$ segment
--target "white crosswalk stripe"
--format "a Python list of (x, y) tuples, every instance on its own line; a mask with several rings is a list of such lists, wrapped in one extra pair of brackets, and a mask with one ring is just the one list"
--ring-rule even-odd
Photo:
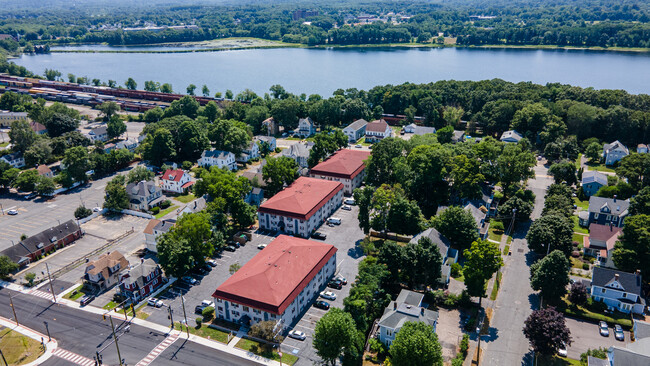
[(174, 331), (168, 336), (159, 344), (144, 358), (135, 365), (137, 366), (147, 366), (165, 350), (179, 338), (180, 332)]
[(58, 347), (53, 353), (53, 355), (80, 366), (94, 366), (95, 362), (91, 359), (63, 349)]
[(46, 299), (52, 301), (53, 301), (53, 297), (49, 292), (45, 292), (40, 290), (33, 290), (29, 292), (29, 294), (35, 296)]

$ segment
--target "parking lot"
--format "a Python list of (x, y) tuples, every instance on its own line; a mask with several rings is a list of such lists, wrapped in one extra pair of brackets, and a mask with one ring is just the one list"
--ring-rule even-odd
[[(189, 323), (193, 324), (195, 317), (194, 308), (204, 300), (212, 300), (212, 293), (231, 275), (229, 271), (230, 265), (237, 263), (243, 265), (261, 251), (256, 247), (260, 244), (269, 244), (278, 234), (269, 235), (256, 232), (250, 242), (233, 252), (224, 251), (216, 260), (218, 264), (207, 276), (199, 277), (202, 283), (192, 286), (180, 281), (161, 297), (165, 305), (160, 308), (147, 307), (143, 310), (151, 314), (148, 319), (159, 324), (169, 325), (168, 313), (171, 306), (175, 322), (181, 320), (183, 316), (182, 302), (179, 295), (184, 296), (186, 313)], [(350, 286), (357, 274), (359, 261), (363, 258), (363, 253), (360, 247), (360, 243), (364, 236), (358, 225), (357, 215), (359, 209), (353, 205), (351, 211), (340, 209), (332, 215), (341, 219), (341, 224), (331, 227), (324, 225), (318, 230), (328, 236), (324, 241), (337, 247), (337, 272), (349, 281), (341, 290), (326, 288), (336, 294), (336, 300), (325, 300), (333, 307), (343, 308), (343, 299), (349, 294)], [(316, 322), (327, 312), (310, 306), (295, 324), (289, 325), (287, 329), (296, 329), (304, 332), (307, 336), (306, 340), (301, 341), (287, 337), (282, 345), (282, 351), (298, 355), (300, 359), (296, 365), (311, 365), (316, 361), (320, 360), (312, 346), (313, 334)]]
[(608, 324), (609, 328), (609, 337), (600, 336), (599, 331), (598, 324), (570, 318), (566, 318), (566, 323), (570, 330), (573, 342), (571, 346), (567, 348), (568, 357), (574, 359), (580, 359), (580, 354), (585, 352), (589, 349), (603, 348), (607, 349), (612, 346), (625, 347), (625, 344), (630, 342), (630, 335), (628, 331), (624, 331), (625, 337), (625, 341), (619, 341), (615, 339), (614, 332), (614, 324)]

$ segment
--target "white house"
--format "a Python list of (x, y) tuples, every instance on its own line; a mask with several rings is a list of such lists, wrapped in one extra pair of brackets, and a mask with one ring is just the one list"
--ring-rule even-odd
[(298, 125), (298, 129), (296, 130), (296, 134), (303, 137), (309, 137), (315, 134), (316, 132), (316, 125), (314, 121), (309, 117), (305, 118), (301, 118), (299, 121)]
[(424, 296), (423, 294), (402, 289), (396, 300), (391, 302), (385, 309), (383, 314), (378, 323), (379, 333), (379, 340), (388, 347), (390, 347), (396, 336), (399, 331), (406, 322), (422, 322), (432, 327), (435, 333), (438, 316), (438, 312), (426, 309), (422, 307), (422, 303)]
[(629, 155), (629, 151), (627, 147), (617, 140), (610, 144), (605, 144), (603, 147), (603, 156), (606, 165), (612, 165), (621, 160), (625, 156)]
[(94, 142), (99, 141), (104, 142), (108, 140), (107, 127), (105, 126), (99, 126), (101, 127), (96, 127), (92, 129), (91, 130), (86, 136), (87, 137), (92, 141)]
[(366, 127), (368, 123), (365, 119), (358, 119), (347, 126), (342, 130), (344, 134), (348, 137), (348, 142), (354, 142), (365, 136), (366, 131)]
[(382, 140), (385, 138), (392, 137), (392, 130), (385, 120), (381, 119), (370, 122), (366, 125), (365, 142), (377, 142)]
[(21, 168), (25, 166), (25, 161), (22, 153), (18, 152), (13, 152), (15, 153), (8, 154), (1, 157), (0, 156), (0, 160), (2, 160), (9, 164), (14, 168)]
[(260, 205), (258, 211), (259, 229), (270, 230), (305, 237), (309, 237), (324, 221), (340, 207), (343, 197), (343, 183), (307, 177), (300, 177), (290, 185)]
[(132, 210), (149, 210), (153, 207), (158, 206), (164, 199), (161, 188), (156, 185), (153, 181), (142, 181), (135, 183), (131, 183), (127, 185), (126, 189), (130, 202), (128, 207)]
[(212, 296), (215, 300), (215, 314), (217, 318), (248, 325), (264, 321), (274, 321), (283, 328), (288, 327), (302, 316), (303, 312), (311, 306), (312, 301), (325, 286), (336, 271), (336, 248), (330, 244), (283, 235), (280, 235), (217, 288)]
[(507, 143), (518, 143), (522, 138), (523, 140), (523, 135), (518, 132), (515, 130), (504, 131), (500, 138), (501, 141)]
[[(254, 141), (255, 141), (259, 144), (265, 143), (269, 145), (269, 149), (270, 149), (272, 153), (277, 147), (277, 142), (275, 137), (271, 136), (265, 136), (259, 135), (254, 137)], [(260, 149), (261, 151), (261, 146)]]
[(138, 146), (139, 144), (138, 140), (133, 138), (129, 138), (129, 139), (121, 141), (120, 141), (115, 145), (117, 149), (126, 149), (130, 151), (131, 152), (135, 152), (135, 150)]
[(240, 162), (245, 163), (251, 160), (252, 160), (256, 159), (260, 157), (260, 151), (258, 143), (255, 141), (251, 141), (248, 145), (236, 159), (237, 162)]
[(176, 221), (171, 219), (165, 220), (151, 219), (147, 226), (144, 230), (145, 240), (145, 245), (148, 250), (152, 252), (157, 253), (157, 238), (164, 233), (168, 232), (174, 225)]
[(163, 191), (172, 192), (180, 194), (186, 193), (189, 189), (194, 183), (191, 178), (190, 174), (180, 169), (173, 170), (168, 168), (164, 173), (161, 179), (161, 187)]
[(237, 170), (235, 155), (230, 152), (218, 150), (205, 150), (198, 161), (198, 165), (203, 167), (207, 167), (216, 166), (219, 168), (226, 168), (230, 170)]
[(603, 302), (611, 309), (626, 313), (644, 314), (645, 301), (641, 295), (642, 285), (642, 280), (639, 270), (635, 273), (629, 273), (603, 267), (595, 266), (592, 273), (591, 296), (593, 300)]
[(648, 145), (644, 144), (638, 144), (637, 147), (637, 153), (648, 153), (649, 150)]

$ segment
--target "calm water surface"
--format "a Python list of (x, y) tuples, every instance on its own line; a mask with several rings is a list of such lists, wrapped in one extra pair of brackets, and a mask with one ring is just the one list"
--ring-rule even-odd
[[(183, 92), (190, 83), (197, 85), (199, 90), (205, 83), (213, 93), (229, 89), (238, 92), (248, 87), (259, 94), (266, 93), (271, 85), (280, 84), (293, 93), (319, 94), (329, 96), (338, 88), (368, 89), (383, 84), (425, 83), (448, 79), (463, 80), (480, 80), (498, 78), (513, 82), (530, 81), (541, 84), (555, 82), (599, 89), (623, 89), (633, 93), (650, 93), (650, 53), (601, 52), (581, 50), (476, 49), (453, 48), (427, 49), (307, 49), (281, 48), (188, 53), (55, 53), (47, 55), (24, 56), (14, 62), (42, 75), (46, 68), (58, 69), (64, 76), (69, 73), (104, 80), (112, 79), (121, 84), (129, 77), (133, 77), (141, 88), (146, 80), (171, 83), (175, 91)], [(106, 50), (108, 46), (84, 46), (84, 49)], [(161, 50), (169, 47), (147, 47), (146, 50)]]

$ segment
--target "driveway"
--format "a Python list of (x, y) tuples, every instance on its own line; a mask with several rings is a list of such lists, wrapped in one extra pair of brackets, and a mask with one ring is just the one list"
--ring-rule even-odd
[(609, 337), (604, 337), (599, 334), (598, 325), (593, 323), (571, 318), (566, 318), (566, 323), (570, 330), (573, 343), (567, 350), (569, 358), (576, 359), (580, 359), (580, 354), (585, 352), (589, 349), (594, 349), (602, 347), (607, 349), (612, 346), (624, 347), (626, 343), (630, 343), (630, 335), (628, 331), (624, 331), (625, 335), (625, 341), (619, 341), (614, 338), (614, 325), (609, 323), (610, 331)]

